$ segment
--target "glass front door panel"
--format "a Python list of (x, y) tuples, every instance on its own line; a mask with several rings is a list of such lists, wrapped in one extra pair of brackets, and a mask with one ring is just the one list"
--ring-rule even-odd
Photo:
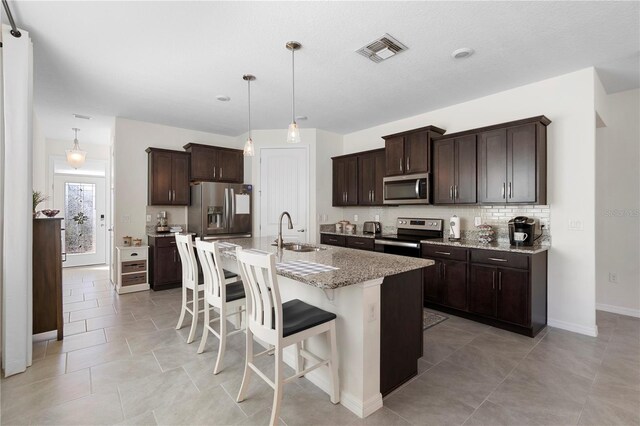
[(96, 213), (95, 208), (96, 188), (96, 184), (65, 182), (65, 251), (67, 255), (80, 254), (96, 253)]

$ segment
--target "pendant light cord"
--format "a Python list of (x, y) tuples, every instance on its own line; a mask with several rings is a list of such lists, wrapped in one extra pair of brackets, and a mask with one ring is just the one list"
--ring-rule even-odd
[(251, 97), (250, 88), (251, 80), (249, 79), (247, 80), (248, 86), (248, 123), (249, 135), (249, 139), (251, 139), (251, 132), (252, 134), (251, 127)]
[(295, 123), (295, 70), (295, 49), (292, 49), (292, 123)]

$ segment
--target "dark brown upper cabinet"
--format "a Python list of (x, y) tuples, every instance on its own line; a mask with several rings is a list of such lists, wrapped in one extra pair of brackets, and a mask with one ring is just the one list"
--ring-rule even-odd
[(358, 155), (359, 202), (359, 205), (383, 205), (383, 179), (385, 175), (385, 149), (380, 149)]
[(444, 134), (445, 130), (432, 126), (429, 126), (421, 128), (382, 137), (385, 141), (386, 162), (385, 171), (386, 176), (394, 176), (398, 175), (430, 172), (430, 162), (431, 142), (433, 138)]
[(147, 148), (148, 158), (148, 205), (188, 205), (190, 200), (189, 175), (189, 154), (184, 152), (153, 148)]
[(191, 143), (184, 146), (184, 149), (191, 154), (191, 181), (208, 181), (238, 183), (242, 183), (244, 178), (244, 159), (242, 150), (232, 149)]
[(467, 135), (456, 138), (439, 139), (433, 142), (433, 204), (473, 204), (477, 202), (476, 153), (476, 135)]
[(515, 122), (507, 123), (489, 128), (479, 129), (477, 162), (478, 178), (478, 202), (488, 204), (546, 204), (546, 126), (551, 122), (546, 117), (542, 116)]
[(353, 206), (358, 205), (358, 159), (357, 155), (350, 155), (341, 157), (333, 158), (333, 206)]

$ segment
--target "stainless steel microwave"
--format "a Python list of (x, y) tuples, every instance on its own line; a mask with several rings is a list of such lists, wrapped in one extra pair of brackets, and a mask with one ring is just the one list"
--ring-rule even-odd
[(429, 173), (418, 174), (387, 177), (383, 178), (383, 182), (384, 204), (398, 205), (399, 204), (429, 204)]

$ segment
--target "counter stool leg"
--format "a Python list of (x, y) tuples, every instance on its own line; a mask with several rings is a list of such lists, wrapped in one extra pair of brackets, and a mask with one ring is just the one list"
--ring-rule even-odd
[(182, 327), (186, 311), (187, 299), (187, 289), (183, 285), (182, 290), (182, 298), (181, 311), (179, 319), (177, 324), (175, 328), (178, 330)]
[(210, 321), (210, 307), (205, 299), (204, 304), (205, 304), (204, 315), (204, 323), (203, 332), (197, 354), (202, 354), (205, 348), (209, 331), (208, 329)]
[(298, 374), (304, 370), (304, 358), (301, 354), (301, 352), (304, 348), (304, 341), (301, 341), (296, 343), (296, 373)]
[(282, 364), (282, 348), (278, 345), (275, 351), (275, 378), (274, 382), (275, 386), (274, 393), (274, 399), (271, 416), (270, 422), (270, 426), (273, 426), (277, 424), (282, 398), (283, 389), (284, 385), (283, 369)]
[(190, 332), (186, 343), (192, 343), (194, 339), (198, 321), (199, 313), (199, 304), (198, 302), (199, 296), (197, 288), (193, 290), (193, 311), (192, 322)]
[(330, 329), (328, 333), (328, 339), (330, 344), (331, 350), (331, 357), (330, 361), (328, 365), (330, 370), (331, 384), (331, 393), (330, 398), (332, 403), (336, 404), (340, 402), (340, 389), (338, 369), (338, 357), (336, 337), (335, 319), (331, 325)]
[(223, 362), (224, 354), (226, 346), (227, 328), (227, 322), (226, 317), (227, 313), (224, 307), (220, 309), (219, 347), (216, 363), (214, 369), (214, 374), (218, 374), (222, 370), (223, 366)]
[(248, 388), (250, 380), (251, 372), (251, 368), (249, 367), (249, 363), (253, 363), (253, 335), (249, 327), (247, 327), (246, 334), (246, 350), (245, 365), (242, 383), (236, 400), (238, 402), (244, 401), (246, 392)]

